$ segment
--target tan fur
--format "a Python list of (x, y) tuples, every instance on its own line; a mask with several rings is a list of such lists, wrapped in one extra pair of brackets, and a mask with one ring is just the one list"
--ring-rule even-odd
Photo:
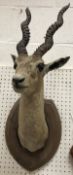
[(42, 73), (39, 73), (38, 68), (37, 70), (36, 66), (39, 62), (43, 62), (43, 60), (41, 59), (33, 59), (33, 57), (24, 58), (20, 57), (22, 58), (17, 58), (17, 63), (18, 65), (16, 71), (15, 77), (25, 77), (25, 81), (21, 84), (28, 88), (26, 88), (19, 90), (18, 90), (14, 88), (16, 92), (20, 92), (21, 93), (21, 97), (20, 101), (19, 110), (18, 129), (18, 134), (21, 145), (25, 148), (32, 152), (36, 151), (43, 147), (48, 136), (48, 129), (45, 118), (44, 110), (44, 106), (43, 89), (43, 78)]

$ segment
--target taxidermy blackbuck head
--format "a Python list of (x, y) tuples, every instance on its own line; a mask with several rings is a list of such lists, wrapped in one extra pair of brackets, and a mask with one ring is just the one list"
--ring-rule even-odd
[(64, 58), (60, 58), (60, 59), (56, 61), (51, 63), (45, 64), (42, 58), (45, 53), (51, 49), (54, 43), (53, 40), (53, 36), (58, 29), (63, 25), (63, 15), (65, 11), (69, 8), (70, 4), (68, 4), (68, 5), (64, 7), (59, 11), (56, 22), (49, 27), (46, 33), (45, 39), (44, 43), (39, 46), (33, 54), (34, 55), (29, 56), (27, 51), (26, 48), (26, 47), (28, 43), (30, 38), (30, 34), (29, 29), (28, 27), (31, 20), (31, 14), (29, 9), (27, 7), (26, 10), (26, 19), (25, 21), (21, 23), (22, 36), (22, 40), (18, 43), (16, 47), (18, 54), (18, 56), (17, 57), (13, 55), (12, 56), (14, 63), (15, 75), (13, 76), (12, 83), (15, 91), (18, 92), (23, 93), (23, 92), (27, 94), (34, 93), (41, 86), (43, 82), (43, 78), (48, 72), (58, 68), (62, 66), (68, 61), (70, 57), (68, 56)]

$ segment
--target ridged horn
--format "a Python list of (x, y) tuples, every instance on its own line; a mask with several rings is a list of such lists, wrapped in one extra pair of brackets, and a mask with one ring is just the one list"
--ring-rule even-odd
[(33, 55), (35, 56), (39, 56), (42, 57), (47, 51), (51, 49), (54, 43), (53, 40), (53, 36), (58, 29), (63, 25), (63, 15), (65, 11), (69, 8), (70, 4), (70, 2), (68, 5), (63, 7), (58, 14), (57, 19), (57, 21), (49, 27), (46, 33), (45, 42), (37, 48)]
[(18, 54), (27, 54), (27, 52), (26, 47), (28, 43), (30, 38), (30, 34), (28, 26), (31, 20), (31, 14), (29, 9), (27, 7), (25, 11), (26, 11), (26, 20), (21, 23), (22, 36), (22, 40), (18, 43), (16, 47)]

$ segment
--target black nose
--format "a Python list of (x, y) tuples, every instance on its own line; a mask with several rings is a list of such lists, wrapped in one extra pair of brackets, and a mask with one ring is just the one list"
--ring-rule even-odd
[(23, 82), (24, 80), (24, 78), (20, 78), (14, 77), (12, 80), (14, 84), (18, 84)]

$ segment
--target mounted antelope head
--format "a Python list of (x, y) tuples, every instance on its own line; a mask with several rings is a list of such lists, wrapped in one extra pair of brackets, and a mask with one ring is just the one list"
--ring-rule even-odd
[(36, 151), (44, 146), (45, 142), (48, 137), (48, 129), (47, 124), (45, 118), (44, 110), (43, 85), (43, 78), (48, 72), (58, 68), (62, 66), (68, 61), (70, 57), (62, 58), (52, 63), (46, 64), (44, 62), (42, 58), (45, 53), (52, 48), (53, 44), (53, 36), (56, 31), (62, 26), (63, 22), (63, 17), (62, 17), (64, 13), (69, 7), (69, 5), (63, 7), (62, 10), (61, 10), (58, 15), (57, 20), (54, 24), (49, 27), (46, 34), (44, 43), (39, 46), (33, 54), (34, 55), (28, 56), (27, 52), (26, 47), (29, 41), (30, 35), (29, 29), (28, 26), (31, 20), (31, 14), (28, 8), (26, 10), (26, 14), (27, 18), (26, 19), (21, 25), (22, 35), (22, 39), (17, 45), (18, 57), (17, 57), (13, 55), (12, 56), (14, 63), (14, 67), (16, 71), (14, 77), (13, 75), (12, 83), (15, 91), (21, 93), (21, 96), (19, 104), (19, 109), (18, 128), (18, 135), (21, 145), (25, 148), (32, 152)]
[(26, 47), (28, 43), (30, 38), (30, 34), (28, 26), (31, 20), (31, 14), (28, 8), (26, 10), (26, 16), (27, 16), (26, 20), (21, 24), (22, 36), (23, 34), (22, 39), (17, 45), (18, 57), (17, 57), (13, 55), (12, 56), (14, 63), (14, 67), (16, 70), (15, 76), (14, 76), (12, 80), (13, 86), (15, 90), (15, 91), (19, 92), (23, 93), (21, 92), (27, 91), (27, 93), (32, 91), (35, 92), (36, 88), (37, 86), (38, 88), (38, 82), (43, 79), (44, 75), (48, 73), (48, 72), (58, 68), (62, 66), (68, 61), (70, 57), (62, 58), (54, 62), (50, 63), (46, 65), (43, 60), (42, 58), (44, 54), (52, 48), (53, 44), (53, 36), (56, 31), (62, 26), (63, 22), (63, 17), (62, 17), (64, 13), (69, 7), (69, 5), (68, 5), (64, 7), (63, 7), (61, 11), (59, 13), (57, 19), (57, 21), (49, 27), (46, 34), (44, 43), (39, 46), (33, 54), (34, 55), (28, 56), (28, 54), (26, 48)]

